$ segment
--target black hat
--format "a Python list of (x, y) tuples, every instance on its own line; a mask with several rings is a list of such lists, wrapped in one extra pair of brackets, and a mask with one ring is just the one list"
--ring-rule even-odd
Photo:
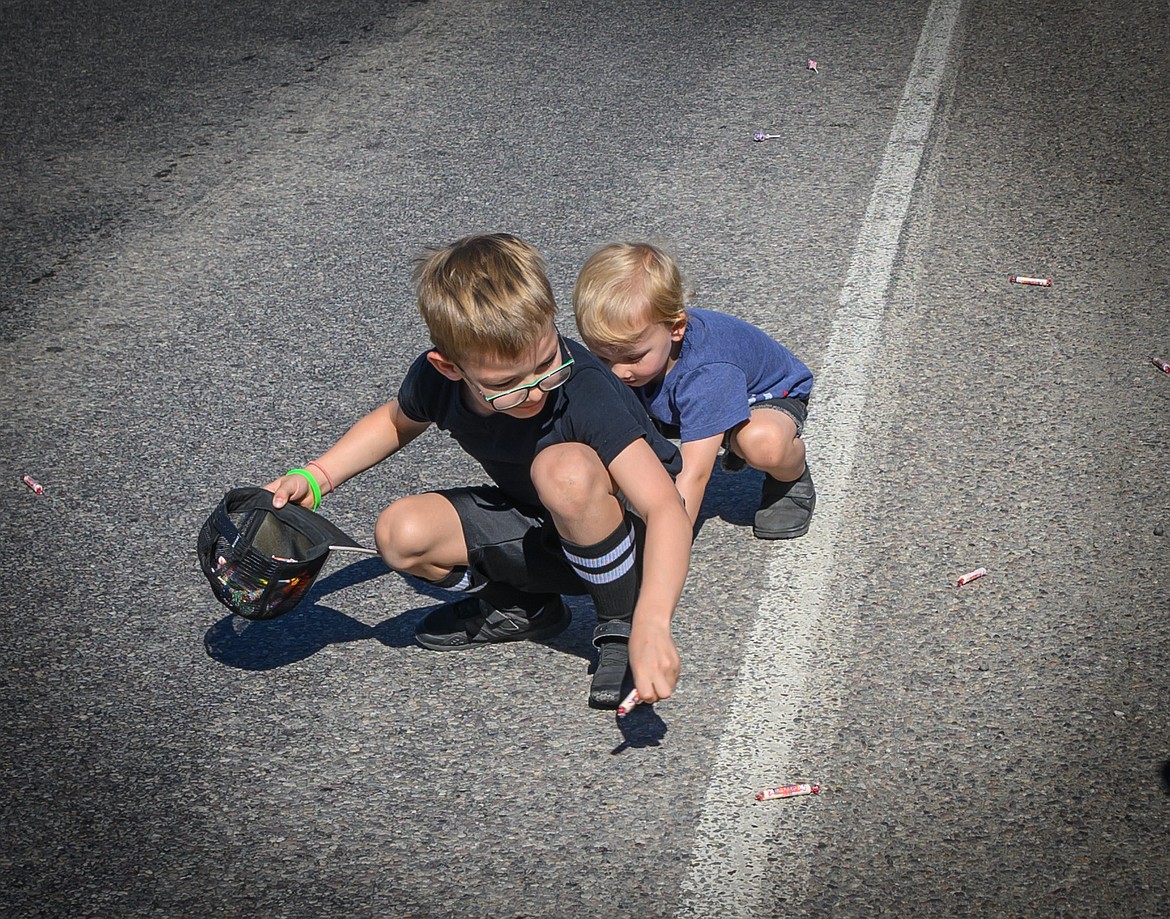
[(272, 493), (260, 487), (244, 487), (229, 491), (203, 525), (197, 541), (200, 565), (217, 599), (235, 613), (252, 620), (271, 619), (291, 610), (304, 598), (333, 548), (377, 554), (374, 550), (366, 549), (322, 516), (295, 504), (272, 507)]

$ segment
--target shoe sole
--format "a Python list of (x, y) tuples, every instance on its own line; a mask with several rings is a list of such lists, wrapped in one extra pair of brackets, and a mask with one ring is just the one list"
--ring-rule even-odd
[(757, 538), (764, 540), (781, 540), (797, 538), (803, 536), (810, 530), (811, 522), (802, 527), (793, 530), (777, 531), (771, 531), (763, 530), (753, 527), (753, 535)]

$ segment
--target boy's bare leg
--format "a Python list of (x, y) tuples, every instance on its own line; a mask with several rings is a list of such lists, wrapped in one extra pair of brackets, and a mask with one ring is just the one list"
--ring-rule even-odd
[(799, 537), (808, 531), (816, 499), (815, 489), (807, 466), (805, 445), (799, 436), (796, 420), (784, 411), (762, 408), (751, 413), (751, 418), (733, 432), (731, 438), (732, 449), (750, 465), (766, 473), (759, 508), (755, 515), (753, 532), (759, 539), (785, 539)]
[(780, 482), (790, 482), (800, 478), (805, 469), (806, 454), (804, 442), (798, 437), (796, 423), (792, 416), (780, 410), (759, 409), (751, 413), (751, 417), (734, 431), (731, 437), (732, 449), (751, 466), (768, 474)]
[(453, 505), (443, 496), (436, 494), (422, 494), (398, 500), (385, 509), (378, 518), (375, 528), (375, 544), (388, 566), (397, 571), (410, 574), (432, 582), (442, 581), (455, 567), (469, 564), (461, 522)]
[(625, 511), (616, 497), (613, 481), (597, 453), (589, 447), (574, 443), (561, 443), (545, 449), (534, 460), (531, 471), (533, 481), (543, 504), (550, 514), (562, 538), (578, 545), (593, 544), (605, 538), (624, 520)]

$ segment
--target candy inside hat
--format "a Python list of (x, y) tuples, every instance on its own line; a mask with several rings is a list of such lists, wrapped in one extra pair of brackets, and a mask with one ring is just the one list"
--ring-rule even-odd
[(204, 523), (198, 538), (199, 562), (216, 598), (236, 614), (252, 620), (270, 619), (292, 610), (304, 599), (333, 548), (373, 554), (319, 514), (292, 504), (274, 509), (271, 493), (260, 487), (247, 487), (230, 490)]

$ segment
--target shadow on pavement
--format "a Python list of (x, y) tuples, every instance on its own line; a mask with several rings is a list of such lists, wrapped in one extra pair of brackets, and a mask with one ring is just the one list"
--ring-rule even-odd
[[(271, 670), (303, 660), (332, 644), (373, 639), (389, 647), (403, 648), (413, 646), (415, 626), (434, 604), (403, 611), (371, 627), (320, 602), (332, 593), (391, 573), (380, 558), (371, 558), (349, 565), (314, 584), (304, 603), (295, 609), (274, 619), (258, 621), (229, 614), (211, 626), (204, 636), (205, 650), (209, 657), (225, 665), (246, 670)], [(572, 629), (542, 643), (563, 653), (589, 658), (593, 652), (591, 647), (581, 648), (583, 635), (573, 635)], [(448, 602), (453, 595), (417, 578), (406, 577), (418, 593), (440, 602)]]
[(660, 745), (668, 730), (667, 726), (651, 705), (643, 705), (636, 708), (623, 718), (615, 718), (617, 725), (623, 736), (623, 741), (611, 751), (611, 755), (618, 755), (632, 748), (656, 747)]
[(706, 490), (696, 528), (696, 534), (708, 519), (719, 518), (734, 526), (750, 527), (753, 523), (759, 503), (763, 475), (753, 468), (733, 473), (723, 471), (717, 461)]

